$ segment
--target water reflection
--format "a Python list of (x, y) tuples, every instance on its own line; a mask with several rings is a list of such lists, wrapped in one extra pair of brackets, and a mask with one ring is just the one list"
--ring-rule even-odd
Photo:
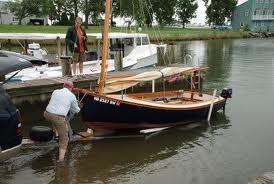
[[(177, 62), (184, 62), (184, 57), (189, 53), (193, 58), (193, 63), (198, 61), (199, 65), (205, 66), (209, 67), (208, 71), (205, 76), (205, 89), (214, 89), (212, 88), (222, 89), (223, 87), (227, 87), (228, 81), (227, 81), (231, 76), (232, 55), (234, 46), (233, 44), (235, 40), (226, 40), (225, 42), (220, 40), (210, 40), (206, 41), (195, 41), (181, 42), (177, 44), (180, 49), (177, 53)], [(210, 83), (207, 82), (210, 81)]]
[[(145, 172), (155, 173), (158, 168), (152, 165), (169, 159), (180, 153), (184, 155), (187, 160), (188, 156), (196, 146), (206, 149), (211, 149), (214, 145), (214, 139), (218, 136), (222, 136), (222, 132), (231, 126), (229, 119), (222, 112), (213, 117), (212, 122), (211, 129), (209, 129), (206, 122), (195, 122), (187, 126), (179, 127), (167, 130), (152, 136), (140, 137), (125, 139), (107, 139), (98, 141), (94, 141), (86, 143), (73, 143), (69, 145), (67, 159), (64, 164), (56, 164), (57, 150), (56, 145), (37, 145), (24, 147), (21, 154), (17, 157), (1, 165), (0, 180), (16, 183), (27, 176), (29, 182), (34, 182), (41, 180), (45, 183), (86, 183), (90, 182), (97, 183), (110, 183), (129, 182), (131, 177), (134, 173)], [(204, 147), (204, 142), (209, 142), (210, 147)], [(13, 168), (7, 168), (4, 166), (13, 164)]]

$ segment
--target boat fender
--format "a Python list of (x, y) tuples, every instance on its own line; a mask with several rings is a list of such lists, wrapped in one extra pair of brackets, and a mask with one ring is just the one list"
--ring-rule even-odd
[(224, 88), (221, 93), (221, 97), (226, 98), (224, 99), (231, 98), (232, 98), (232, 89), (230, 88)]
[(52, 140), (53, 138), (53, 131), (50, 127), (42, 126), (33, 126), (31, 130), (29, 135), (31, 140), (41, 142), (47, 142)]

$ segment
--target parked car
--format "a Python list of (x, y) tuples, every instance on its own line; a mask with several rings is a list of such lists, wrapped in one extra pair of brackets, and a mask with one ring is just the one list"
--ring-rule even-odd
[(223, 31), (231, 31), (232, 29), (232, 27), (228, 25), (214, 25), (213, 24), (212, 29), (215, 29)]
[(35, 62), (39, 60), (39, 59), (29, 56), (18, 54), (18, 53), (0, 50), (0, 78), (1, 78), (4, 79), (1, 83), (0, 81), (0, 162), (15, 154), (19, 149), (22, 144), (22, 138), (23, 138), (21, 126), (22, 126), (22, 121), (19, 110), (16, 107), (7, 93), (3, 86), (9, 79), (5, 79), (2, 77), (11, 72), (18, 71), (32, 66), (31, 62)]
[(18, 109), (16, 108), (11, 99), (2, 86), (0, 86), (0, 160), (3, 160), (13, 153), (15, 153), (21, 145), (22, 141), (22, 135), (21, 124), (22, 122), (20, 114)]

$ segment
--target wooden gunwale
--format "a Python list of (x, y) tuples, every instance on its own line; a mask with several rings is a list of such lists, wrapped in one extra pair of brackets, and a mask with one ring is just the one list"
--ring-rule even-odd
[[(85, 94), (85, 95), (89, 95), (106, 99), (111, 100), (117, 102), (117, 104), (121, 104), (121, 103), (130, 105), (148, 108), (164, 110), (172, 110), (176, 111), (183, 110), (190, 110), (197, 109), (206, 108), (210, 106), (211, 100), (202, 101), (190, 104), (171, 104), (154, 101), (143, 99), (135, 99), (131, 97), (130, 98), (126, 98), (129, 96), (125, 95), (124, 94), (123, 100), (116, 98), (115, 99), (115, 95), (99, 95), (98, 93), (92, 92), (88, 90), (84, 89), (75, 88), (74, 91)], [(225, 99), (221, 97), (217, 97), (214, 102), (215, 104), (220, 103), (221, 103), (226, 100)], [(198, 105), (202, 103), (205, 103), (202, 105)], [(142, 102), (144, 103), (140, 103), (140, 101)]]

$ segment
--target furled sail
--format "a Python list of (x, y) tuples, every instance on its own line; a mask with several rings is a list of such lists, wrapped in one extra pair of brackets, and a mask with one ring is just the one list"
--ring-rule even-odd
[(136, 85), (141, 82), (151, 81), (154, 80), (158, 79), (162, 77), (167, 77), (175, 75), (180, 74), (190, 75), (192, 72), (197, 71), (201, 71), (207, 69), (204, 67), (168, 67), (163, 69), (154, 71), (149, 71), (138, 74), (133, 76), (117, 78), (118, 77), (108, 79), (105, 85), (104, 92), (107, 93), (111, 93), (120, 91)]

